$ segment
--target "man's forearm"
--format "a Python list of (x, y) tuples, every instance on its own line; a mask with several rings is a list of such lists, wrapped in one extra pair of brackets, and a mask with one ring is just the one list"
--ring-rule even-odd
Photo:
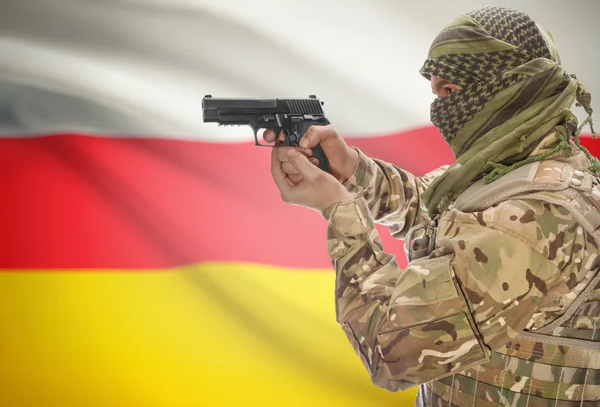
[(445, 167), (433, 171), (420, 178), (387, 162), (367, 157), (360, 149), (352, 147), (358, 154), (358, 162), (355, 167), (354, 173), (343, 184), (355, 198), (360, 197), (364, 198), (375, 222), (393, 228), (392, 234), (398, 238), (402, 238), (410, 227), (423, 221), (428, 215), (422, 206), (420, 197), (423, 192), (434, 179), (442, 173)]
[(323, 217), (328, 220), (327, 245), (330, 258), (335, 267), (336, 275), (335, 290), (336, 318), (354, 349), (376, 384), (391, 391), (400, 390), (395, 385), (374, 378), (380, 373), (381, 357), (375, 351), (375, 337), (366, 333), (376, 333), (385, 320), (388, 303), (397, 280), (402, 273), (393, 255), (383, 252), (379, 237), (365, 200), (358, 197), (354, 202), (335, 205), (322, 211)]

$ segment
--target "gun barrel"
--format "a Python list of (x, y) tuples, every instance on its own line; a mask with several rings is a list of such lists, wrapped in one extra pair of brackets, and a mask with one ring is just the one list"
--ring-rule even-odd
[(246, 99), (224, 98), (213, 98), (209, 96), (205, 96), (202, 101), (203, 113), (203, 122), (219, 122), (223, 116), (234, 115), (254, 115), (280, 113), (284, 113), (282, 109), (278, 108), (278, 101), (275, 99)]
[(207, 95), (202, 99), (203, 115), (203, 122), (218, 122), (221, 117), (229, 115), (252, 115), (275, 114), (301, 114), (324, 115), (321, 105), (323, 104), (317, 99), (312, 97), (308, 99), (255, 99), (217, 98)]
[(278, 103), (278, 99), (244, 99), (222, 98), (203, 97), (203, 109), (206, 110), (231, 109), (250, 109), (265, 108), (272, 109), (277, 107)]

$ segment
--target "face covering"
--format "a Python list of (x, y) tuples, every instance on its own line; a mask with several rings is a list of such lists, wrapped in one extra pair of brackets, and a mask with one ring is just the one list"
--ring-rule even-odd
[[(435, 38), (420, 73), (428, 79), (435, 75), (461, 86), (461, 90), (434, 101), (431, 106), (431, 120), (450, 146), (456, 160), (424, 193), (423, 200), (431, 216), (440, 212), (474, 181), (483, 177), (485, 182), (490, 182), (515, 169), (530, 162), (542, 160), (559, 151), (570, 152), (570, 139), (574, 136), (576, 145), (584, 150), (590, 160), (592, 170), (600, 172), (600, 163), (579, 144), (578, 135), (585, 122), (589, 123), (594, 136), (591, 118), (591, 97), (574, 75), (570, 75), (560, 66), (560, 58), (550, 34), (524, 13), (510, 8), (492, 6), (480, 8), (456, 19)], [(561, 140), (553, 150), (534, 157), (529, 156), (541, 140), (553, 131)], [(589, 116), (579, 129), (577, 120), (569, 108), (576, 101), (584, 107)]]

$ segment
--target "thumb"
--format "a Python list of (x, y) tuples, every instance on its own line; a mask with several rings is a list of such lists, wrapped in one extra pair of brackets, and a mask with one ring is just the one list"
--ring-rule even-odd
[(288, 156), (290, 164), (306, 179), (314, 179), (318, 174), (320, 170), (316, 166), (310, 162), (308, 158), (294, 149), (290, 149), (288, 152)]
[(309, 127), (305, 133), (300, 141), (299, 146), (306, 148), (312, 148), (324, 141), (328, 139), (331, 135), (329, 129), (324, 126), (313, 125)]

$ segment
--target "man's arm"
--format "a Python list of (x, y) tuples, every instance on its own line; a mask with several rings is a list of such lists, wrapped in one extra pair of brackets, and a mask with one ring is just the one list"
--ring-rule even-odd
[(422, 177), (417, 177), (407, 171), (403, 170), (392, 164), (384, 161), (367, 157), (359, 148), (351, 147), (359, 153), (358, 165), (353, 175), (347, 180), (343, 184), (353, 196), (357, 198), (362, 196), (365, 200), (375, 222), (389, 227), (391, 234), (397, 238), (403, 238), (411, 227), (424, 221), (429, 216), (421, 202), (421, 195), (426, 189), (448, 166), (443, 166), (430, 172)]
[[(583, 249), (587, 247), (585, 232), (557, 207), (539, 202), (509, 201), (475, 215), (454, 211), (442, 220), (438, 234), (439, 248), (431, 256), (411, 262), (405, 272), (401, 272), (393, 256), (384, 252), (365, 200), (359, 198), (353, 202), (334, 205), (321, 211), (328, 222), (328, 250), (336, 271), (336, 304), (337, 320), (377, 386), (394, 391), (444, 377), (487, 361), (491, 351), (503, 346), (525, 328), (546, 295), (558, 281), (567, 278), (577, 282), (583, 278), (577, 264), (587, 264), (597, 252)], [(559, 218), (553, 213), (563, 213)]]
[[(412, 174), (384, 161), (369, 158), (358, 148), (349, 146), (341, 136), (330, 126), (311, 126), (306, 132), (302, 139), (299, 150), (310, 157), (311, 149), (320, 144), (328, 159), (332, 175), (339, 180), (354, 197), (364, 197), (373, 215), (375, 222), (388, 226), (392, 236), (402, 240), (411, 227), (424, 221), (428, 216), (421, 202), (421, 194), (448, 166), (443, 166), (422, 177), (416, 177)], [(275, 157), (281, 164), (281, 169), (293, 184), (301, 182), (302, 177), (290, 162), (286, 152), (292, 147), (281, 146), (273, 150)], [(272, 131), (268, 130), (262, 135), (266, 142), (274, 142), (278, 136)], [(280, 141), (284, 140), (283, 132), (279, 136)]]

